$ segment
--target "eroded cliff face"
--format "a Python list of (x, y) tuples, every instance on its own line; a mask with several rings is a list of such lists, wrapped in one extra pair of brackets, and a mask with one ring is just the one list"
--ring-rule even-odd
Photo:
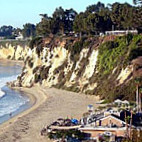
[(28, 50), (29, 50), (29, 47), (28, 46), (24, 46), (18, 45), (15, 46), (9, 43), (4, 44), (6, 45), (1, 45), (0, 48), (0, 58), (4, 59), (19, 60), (24, 60), (26, 58)]
[[(35, 48), (32, 49), (28, 48), (28, 50), (25, 61), (25, 65), (23, 71), (23, 72), (14, 83), (15, 86), (19, 86), (30, 87), (34, 85), (34, 84), (43, 85), (50, 87), (54, 86), (55, 87), (66, 89), (69, 88), (74, 90), (71, 91), (77, 91), (77, 92), (81, 91), (85, 92), (85, 90), (83, 89), (85, 85), (89, 85), (90, 88), (90, 89), (94, 89), (94, 85), (93, 84), (89, 84), (89, 80), (96, 71), (97, 58), (99, 41), (94, 41), (94, 45), (90, 48), (88, 47), (89, 45), (85, 47), (81, 47), (80, 51), (77, 53), (73, 54), (73, 52), (68, 49), (67, 40), (62, 40), (64, 41), (58, 41), (58, 42), (56, 46), (52, 46), (52, 48), (46, 47), (42, 47), (42, 49), (38, 50)], [(55, 45), (56, 39), (53, 43), (52, 45)], [(91, 40), (87, 42), (93, 43)], [(72, 40), (71, 44), (75, 44), (73, 42)], [(77, 56), (74, 55), (77, 54)]]
[[(131, 49), (125, 49), (125, 47), (121, 47), (121, 43), (115, 47), (111, 47), (108, 49), (108, 53), (103, 53), (106, 45), (106, 39), (94, 38), (89, 39), (62, 39), (58, 39), (43, 40), (44, 44), (42, 46), (40, 45), (33, 48), (32, 49), (28, 47), (24, 48), (17, 46), (17, 48), (9, 46), (9, 48), (4, 48), (0, 49), (0, 56), (3, 58), (8, 58), (10, 55), (10, 59), (23, 59), (25, 63), (22, 74), (18, 78), (17, 80), (12, 83), (12, 86), (17, 86), (30, 87), (34, 85), (44, 85), (50, 87), (55, 87), (77, 92), (83, 92), (89, 94), (99, 95), (103, 98), (109, 98), (113, 99), (119, 96), (119, 93), (122, 98), (127, 98), (131, 97), (129, 93), (131, 91), (125, 91), (133, 85), (132, 81), (133, 77), (132, 74), (133, 70), (133, 66), (130, 60), (127, 64), (126, 62), (128, 59), (120, 61), (123, 57), (129, 56)], [(113, 65), (114, 66), (109, 65), (110, 59)], [(111, 56), (111, 52), (116, 52), (113, 54)], [(119, 54), (115, 55), (117, 51)], [(107, 47), (111, 45), (109, 43)], [(113, 44), (111, 46), (114, 46), (114, 42)], [(104, 70), (104, 66), (106, 67)], [(121, 51), (126, 50), (123, 52)]]

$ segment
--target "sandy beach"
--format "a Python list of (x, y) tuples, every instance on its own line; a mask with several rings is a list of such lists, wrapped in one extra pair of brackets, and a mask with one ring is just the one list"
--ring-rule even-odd
[(83, 113), (87, 111), (87, 105), (90, 104), (97, 105), (95, 104), (98, 100), (98, 97), (88, 96), (81, 94), (66, 91), (53, 88), (51, 88), (35, 86), (36, 87), (28, 88), (17, 88), (21, 91), (25, 92), (29, 97), (31, 101), (31, 103), (33, 103), (32, 107), (22, 113), (21, 113), (8, 121), (0, 125), (0, 142), (46, 142), (51, 141), (45, 137), (41, 136), (40, 133), (41, 129), (46, 126), (60, 117), (67, 118), (65, 117), (79, 118), (81, 117)]
[(0, 58), (1, 65), (3, 62), (4, 65), (7, 64), (10, 66), (16, 65), (15, 64), (20, 66), (24, 66), (24, 62), (19, 60), (15, 60), (5, 59)]

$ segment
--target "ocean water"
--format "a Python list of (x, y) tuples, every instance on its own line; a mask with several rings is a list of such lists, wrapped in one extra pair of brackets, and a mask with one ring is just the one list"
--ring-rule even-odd
[(15, 63), (11, 63), (13, 64), (6, 62), (7, 63), (2, 63), (2, 60), (0, 63), (0, 123), (2, 123), (13, 117), (19, 113), (30, 107), (30, 105), (29, 98), (26, 96), (21, 92), (10, 89), (6, 84), (6, 83), (11, 81), (16, 80), (17, 76), (21, 73), (22, 69), (22, 67)]

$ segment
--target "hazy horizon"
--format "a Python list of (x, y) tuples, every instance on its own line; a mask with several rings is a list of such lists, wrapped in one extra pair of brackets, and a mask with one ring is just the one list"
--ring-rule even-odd
[[(85, 0), (81, 1), (81, 0), (76, 1), (74, 0), (70, 1), (64, 0), (53, 0), (49, 2), (50, 1), (44, 0), (37, 1), (31, 0), (15, 0), (11, 1), (5, 0), (0, 3), (1, 4), (0, 13), (0, 26), (5, 25), (10, 25), (16, 28), (17, 27), (18, 27), (22, 28), (23, 24), (27, 23), (31, 23), (35, 24), (39, 22), (40, 22), (40, 18), (39, 14), (43, 14), (45, 13), (51, 16), (55, 9), (56, 8), (60, 6), (61, 6), (65, 9), (67, 9), (72, 8), (78, 12), (84, 11), (88, 5), (95, 4), (99, 1), (91, 0)], [(108, 0), (106, 3), (106, 0), (100, 0), (101, 2), (106, 4), (110, 3), (118, 2), (122, 3), (126, 2), (130, 4), (132, 4), (132, 0)]]

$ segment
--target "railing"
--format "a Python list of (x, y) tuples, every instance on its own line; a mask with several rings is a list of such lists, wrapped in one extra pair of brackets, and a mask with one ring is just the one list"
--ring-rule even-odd
[(12, 39), (0, 39), (0, 42), (6, 42), (19, 41), (28, 41), (30, 39), (18, 39), (20, 40)]

